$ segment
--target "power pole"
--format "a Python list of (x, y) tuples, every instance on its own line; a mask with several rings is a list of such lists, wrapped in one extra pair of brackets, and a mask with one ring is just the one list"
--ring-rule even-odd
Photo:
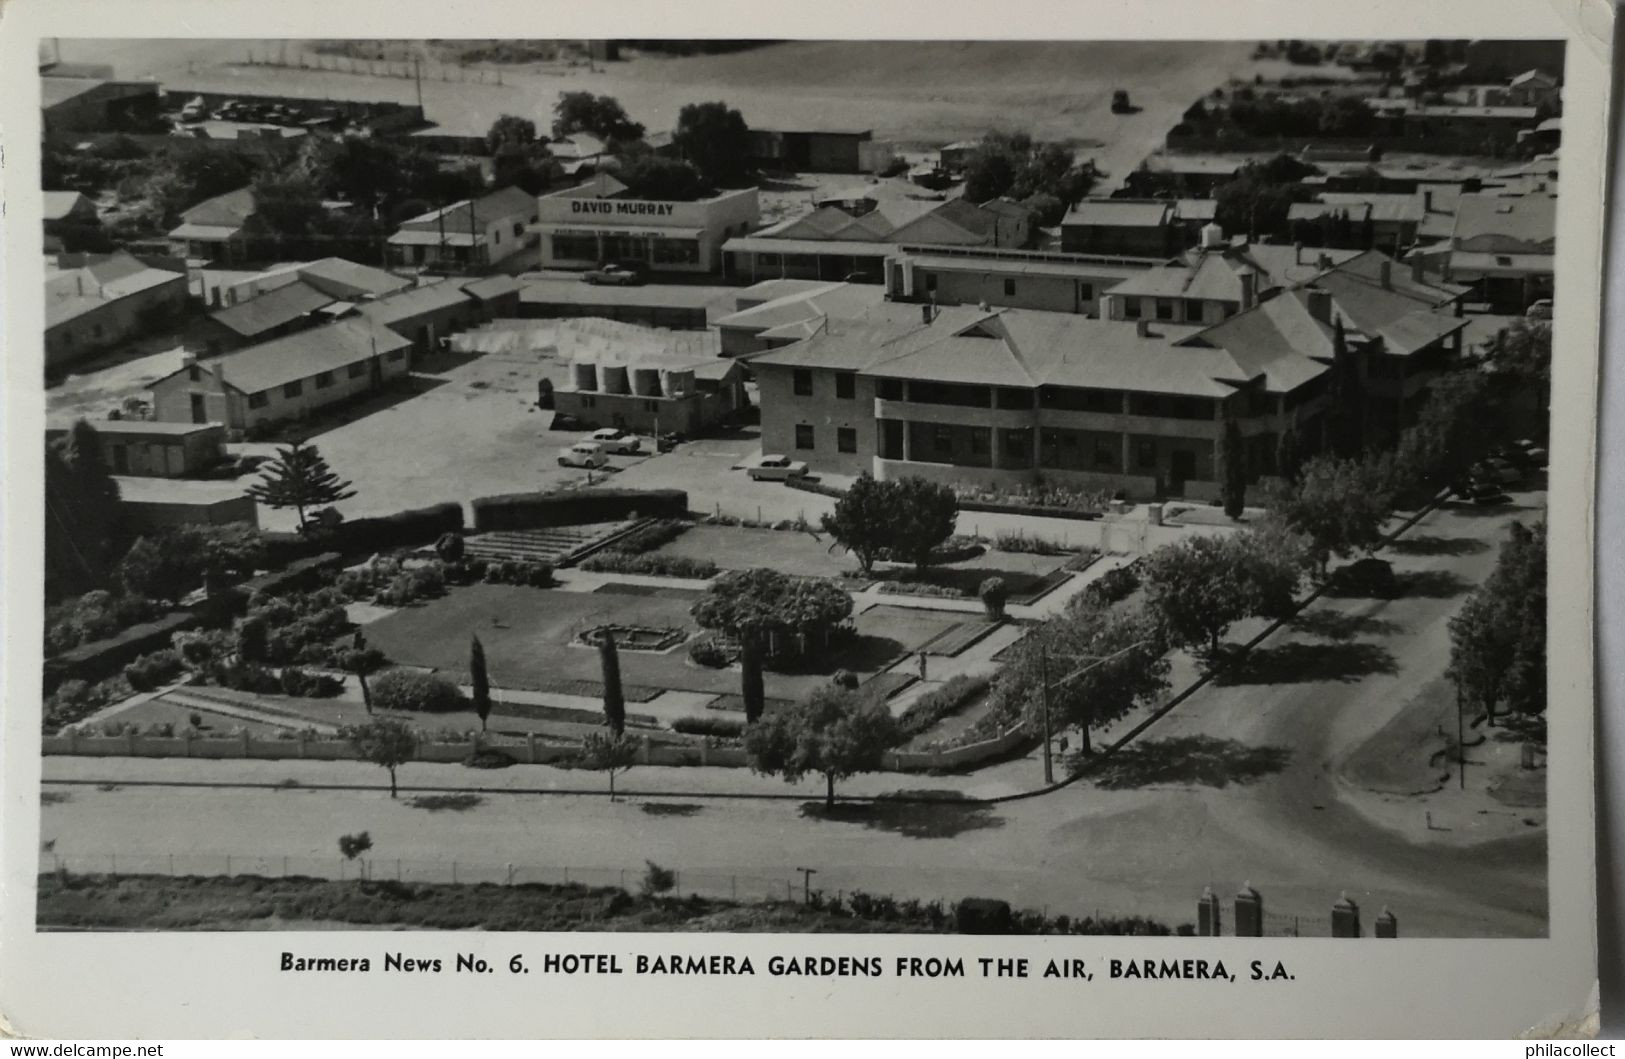
[(1047, 785), (1053, 783), (1053, 770), (1051, 746), (1051, 689), (1049, 680), (1048, 649), (1046, 645), (1040, 647), (1040, 676), (1042, 691), (1042, 729), (1044, 780)]
[(421, 61), (419, 57), (414, 54), (413, 61), (413, 71), (416, 90), (416, 102), (421, 114), (423, 107), (421, 72), (420, 65)]

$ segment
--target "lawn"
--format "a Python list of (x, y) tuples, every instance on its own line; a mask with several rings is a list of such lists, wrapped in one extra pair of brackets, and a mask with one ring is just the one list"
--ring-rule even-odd
[(190, 727), (190, 719), (195, 713), (202, 721), (197, 734), (206, 738), (226, 735), (243, 728), (254, 738), (265, 738), (297, 726), (294, 722), (279, 724), (244, 719), (203, 708), (169, 702), (157, 697), (119, 711), (107, 720), (132, 725), (143, 729), (152, 724), (173, 724), (177, 736), (183, 734), (183, 729)]
[(990, 550), (981, 555), (958, 563), (930, 567), (921, 575), (910, 567), (890, 566), (881, 571), (888, 581), (921, 581), (955, 590), (967, 598), (976, 598), (981, 584), (988, 578), (996, 576), (1004, 580), (1011, 603), (1030, 602), (1057, 586), (1066, 577), (1065, 569), (1068, 562), (1077, 558), (1077, 554), (1045, 555)]
[(845, 550), (834, 544), (827, 534), (769, 530), (717, 525), (697, 525), (659, 549), (659, 554), (709, 559), (725, 569), (767, 568), (798, 576), (834, 577), (857, 570), (857, 563)]
[[(572, 645), (577, 632), (604, 621), (699, 631), (688, 612), (700, 593), (668, 588), (653, 596), (615, 592), (575, 593), (500, 585), (481, 584), (454, 589), (441, 599), (397, 611), (366, 626), (367, 639), (397, 663), (433, 668), (465, 683), (469, 637), (476, 632), (485, 646), (493, 685), (587, 695), (601, 695), (599, 654), (595, 649)], [(846, 649), (816, 659), (794, 673), (768, 672), (765, 687), (770, 698), (800, 698), (839, 668), (872, 674), (959, 623), (959, 615), (879, 605), (856, 617), (857, 638)], [(738, 692), (738, 672), (699, 667), (689, 662), (684, 646), (662, 653), (620, 651), (620, 668), (630, 702), (647, 698), (648, 689), (670, 689), (722, 695)]]

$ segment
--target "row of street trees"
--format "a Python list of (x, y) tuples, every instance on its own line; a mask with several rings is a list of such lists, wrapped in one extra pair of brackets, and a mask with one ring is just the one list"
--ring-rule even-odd
[(1497, 707), (1525, 716), (1542, 715), (1546, 707), (1547, 530), (1544, 520), (1530, 527), (1514, 522), (1491, 577), (1471, 594), (1449, 624), (1452, 646), (1449, 674), (1464, 702), (1484, 711), (1488, 724), (1495, 724)]

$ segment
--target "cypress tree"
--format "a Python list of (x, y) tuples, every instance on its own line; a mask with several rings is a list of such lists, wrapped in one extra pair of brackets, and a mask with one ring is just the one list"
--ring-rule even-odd
[(599, 646), (603, 686), (603, 707), (607, 722), (614, 735), (619, 736), (624, 733), (625, 719), (625, 703), (618, 658), (618, 650), (612, 632), (606, 628)]
[(1235, 418), (1226, 418), (1220, 446), (1221, 470), (1221, 493), (1225, 514), (1233, 520), (1238, 520), (1244, 512), (1245, 504), (1246, 476), (1245, 455), (1242, 436)]
[(473, 706), (481, 722), (482, 732), (487, 730), (487, 720), (491, 710), (490, 690), (486, 658), (483, 645), (477, 635), (473, 635), (471, 639), (470, 652), (470, 674), (473, 696)]

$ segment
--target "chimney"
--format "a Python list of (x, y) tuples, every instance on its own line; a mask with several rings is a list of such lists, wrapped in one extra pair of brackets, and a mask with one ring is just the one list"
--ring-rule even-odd
[(1324, 324), (1331, 324), (1331, 307), (1332, 299), (1329, 291), (1313, 288), (1307, 288), (1307, 307), (1313, 318)]
[(1333, 264), (1330, 255), (1322, 251), (1318, 253), (1317, 260), (1317, 268), (1322, 271), (1330, 270)]
[(1422, 193), (1423, 199), (1424, 213), (1432, 212), (1433, 208), (1433, 190), (1430, 188), (1424, 188)]
[(196, 353), (191, 351), (183, 351), (181, 358), (181, 363), (183, 368), (189, 368), (195, 366), (198, 361)]
[(1256, 303), (1256, 290), (1257, 276), (1256, 271), (1249, 267), (1245, 267), (1238, 272), (1241, 288), (1240, 307), (1243, 312), (1252, 309)]
[(1382, 288), (1386, 290), (1392, 290), (1392, 261), (1385, 257), (1380, 263), (1379, 275)]

